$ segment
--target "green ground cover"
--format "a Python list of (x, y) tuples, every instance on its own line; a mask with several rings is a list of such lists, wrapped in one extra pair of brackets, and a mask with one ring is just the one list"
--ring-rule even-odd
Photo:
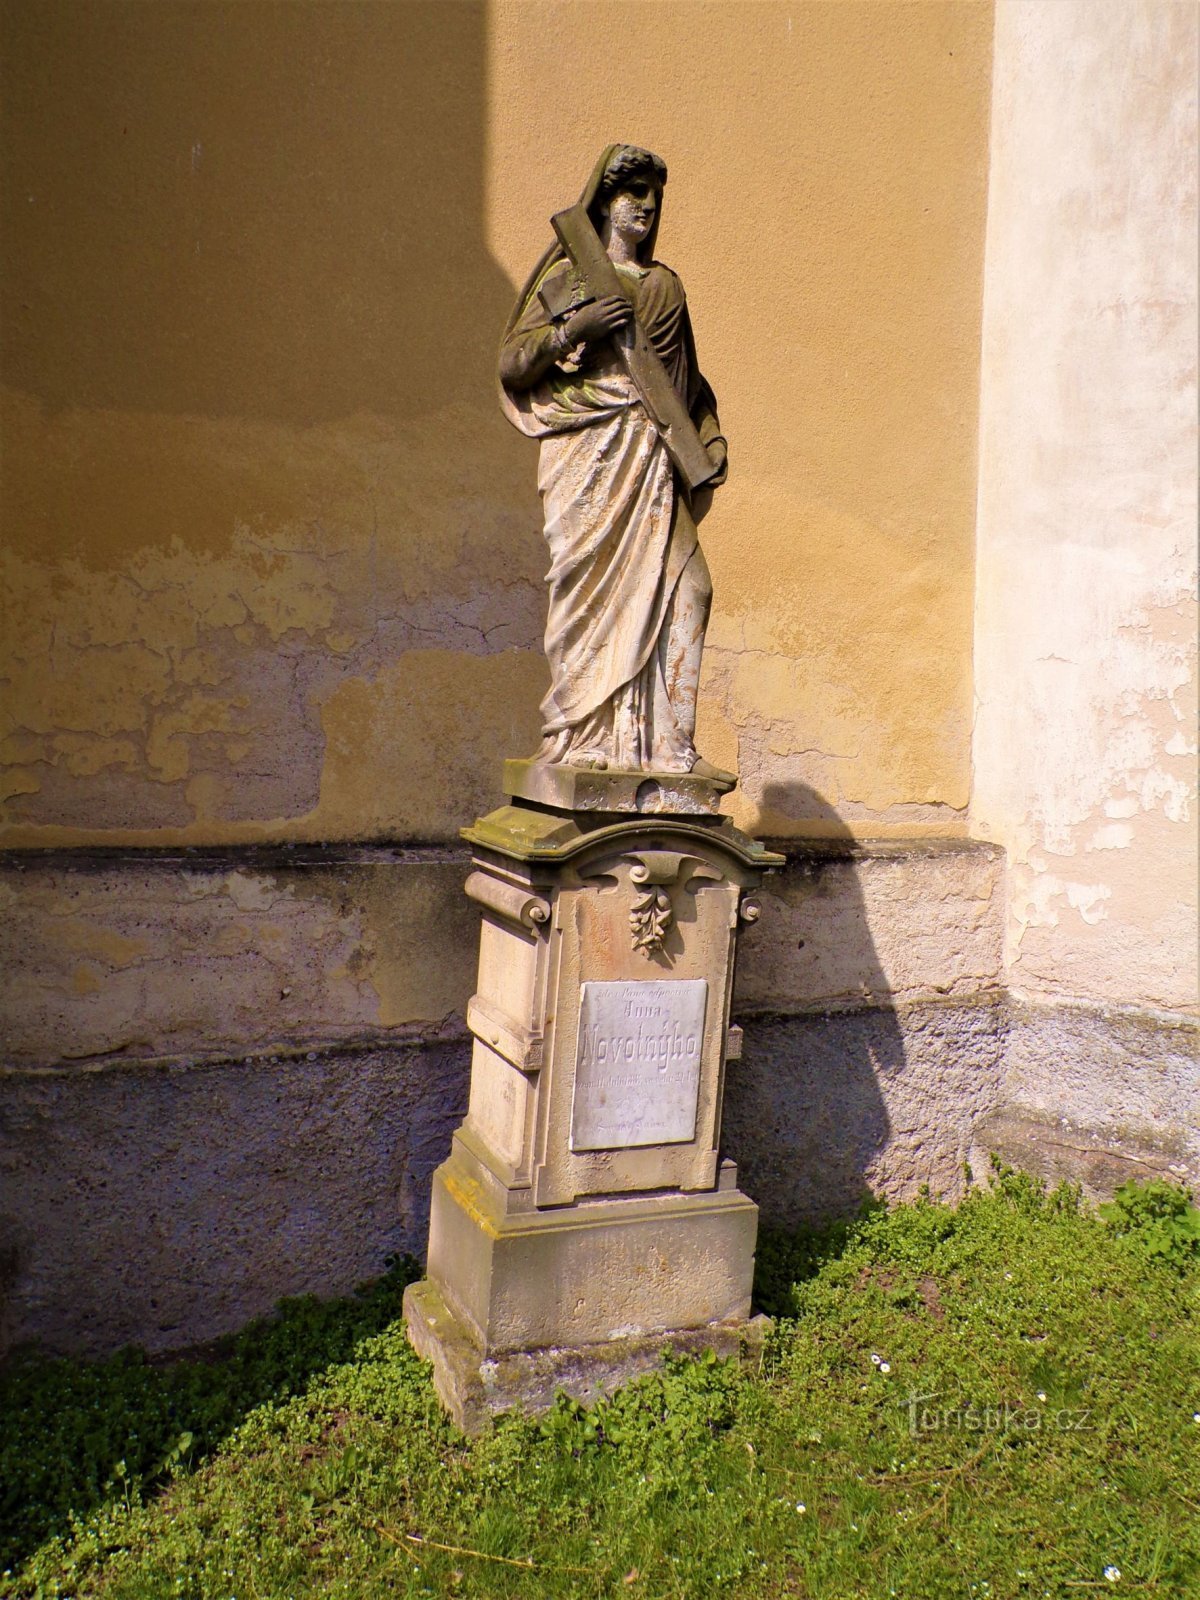
[(677, 1364), (585, 1414), (566, 1403), (542, 1422), (509, 1421), (469, 1446), (444, 1421), (398, 1319), (404, 1267), (348, 1302), (293, 1302), (207, 1360), (153, 1364), (129, 1352), (99, 1365), (20, 1358), (0, 1373), (0, 1596), (121, 1600), (276, 1600), (313, 1596), (653, 1597), (657, 1600), (792, 1596), (823, 1600), (1005, 1600), (1015, 1596), (1200, 1595), (1200, 1233), (1185, 1196), (1162, 1185), (1128, 1189), (1103, 1218), (1064, 1189), (1048, 1196), (1030, 1179), (1003, 1171), (955, 1210), (927, 1199), (804, 1236), (765, 1238), (760, 1253), (759, 1298), (777, 1320), (761, 1369), (749, 1373), (716, 1361)]

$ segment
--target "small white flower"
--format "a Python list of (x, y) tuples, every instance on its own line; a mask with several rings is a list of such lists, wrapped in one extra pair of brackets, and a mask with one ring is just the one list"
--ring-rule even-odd
[(872, 1352), (870, 1359), (873, 1365), (880, 1366), (882, 1358), (876, 1353)]
[(1004, 1274), (1004, 1279), (1007, 1281), (1011, 1281), (1012, 1277), (1011, 1271)]
[(801, 1502), (797, 1502), (795, 1508), (798, 1514), (803, 1514), (806, 1512), (806, 1505)]
[(1192, 1417), (1193, 1423), (1200, 1424), (1200, 1412), (1195, 1412)]
[(1106, 1580), (1112, 1583), (1119, 1581), (1121, 1577), (1120, 1569), (1114, 1565), (1107, 1565), (1103, 1571), (1103, 1575)]
[(1047, 1394), (1043, 1391), (1037, 1391), (1037, 1398), (1040, 1402), (1045, 1403), (1047, 1399)]
[(890, 1373), (891, 1369), (889, 1363), (885, 1361), (881, 1361), (879, 1365), (879, 1370), (881, 1374), (886, 1375)]

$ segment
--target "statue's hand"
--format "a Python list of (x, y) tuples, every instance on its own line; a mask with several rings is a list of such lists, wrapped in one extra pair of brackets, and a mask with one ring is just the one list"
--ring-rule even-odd
[(610, 337), (619, 329), (627, 324), (633, 317), (633, 308), (629, 299), (621, 295), (610, 295), (589, 303), (573, 313), (564, 325), (566, 337), (572, 345), (584, 340), (590, 343), (599, 342)]
[(716, 469), (713, 475), (702, 484), (692, 491), (690, 500), (693, 518), (697, 526), (707, 514), (712, 505), (715, 489), (725, 482), (727, 475), (727, 446), (724, 438), (718, 437), (707, 446), (707, 452)]

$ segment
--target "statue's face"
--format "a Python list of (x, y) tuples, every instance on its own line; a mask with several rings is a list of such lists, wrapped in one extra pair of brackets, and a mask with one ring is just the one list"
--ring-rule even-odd
[(639, 243), (648, 236), (653, 226), (659, 198), (656, 185), (649, 178), (636, 178), (612, 196), (607, 209), (612, 230), (632, 243)]

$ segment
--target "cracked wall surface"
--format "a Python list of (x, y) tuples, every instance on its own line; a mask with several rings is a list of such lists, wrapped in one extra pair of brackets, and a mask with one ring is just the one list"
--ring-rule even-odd
[[(537, 744), (545, 567), (534, 448), (504, 423), (495, 400), (494, 354), (518, 284), (549, 239), (549, 213), (574, 199), (600, 147), (621, 135), (661, 147), (671, 167), (661, 250), (681, 268), (732, 448), (733, 475), (703, 531), (717, 592), (703, 696), (702, 742), (713, 759), (742, 767), (737, 820), (784, 837), (822, 830), (810, 792), (861, 833), (962, 831), (969, 765), (971, 532), (986, 148), (989, 7), (931, 3), (880, 12), (783, 3), (573, 7), (532, 2), (161, 6), (15, 3), (4, 8), (2, 504), (4, 515), (0, 840), (10, 846), (408, 839), (444, 842), (498, 798), (499, 760)], [(579, 94), (603, 28), (628, 36), (627, 61), (600, 98)], [(668, 70), (662, 40), (675, 39), (687, 73)]]
[(1196, 735), (1196, 9), (1147, 1), (1061, 0), (1054, 5), (1005, 0), (998, 10), (984, 329), (977, 591), (974, 825), (1010, 853), (1008, 963), (1013, 987), (1033, 998), (1071, 997), (1114, 1005), (1194, 1012), (1197, 1000)]
[(911, 845), (880, 842), (859, 853), (843, 844), (829, 857), (810, 849), (794, 856), (786, 873), (768, 878), (760, 895), (761, 916), (741, 937), (735, 998), (740, 1009), (780, 1014), (813, 1007), (846, 1009), (998, 994), (1003, 990), (1003, 937), (1004, 859), (996, 848), (967, 842)]
[[(23, 1070), (124, 1059), (247, 1057), (462, 1032), (477, 963), (478, 911), (462, 890), (470, 863), (465, 848), (342, 847), (288, 850), (16, 854), (0, 862), (0, 946), (9, 1065)], [(764, 888), (760, 921), (744, 935), (735, 999), (738, 1012), (767, 1014), (971, 997), (998, 989), (1002, 956), (1002, 861), (986, 844), (856, 846), (844, 841), (801, 852)]]
[(984, 1172), (989, 1151), (1001, 1151), (1008, 1161), (1053, 1183), (1064, 1179), (1082, 1184), (1091, 1197), (1106, 1198), (1126, 1180), (1166, 1179), (1196, 1189), (1200, 1182), (1200, 1031), (1192, 1019), (1080, 1005), (1012, 1005), (1009, 1009), (1002, 1094), (976, 1125), (971, 1156), (977, 1170)]
[(461, 889), (465, 873), (462, 851), (424, 852), (416, 864), (396, 850), (329, 857), (322, 852), (250, 862), (169, 855), (81, 860), (68, 854), (46, 864), (12, 866), (0, 873), (8, 1062), (33, 1066), (107, 1058), (241, 1056), (352, 1044), (394, 1036), (394, 1029), (436, 1034), (443, 1026), (459, 1029), (473, 984), (478, 917)]

